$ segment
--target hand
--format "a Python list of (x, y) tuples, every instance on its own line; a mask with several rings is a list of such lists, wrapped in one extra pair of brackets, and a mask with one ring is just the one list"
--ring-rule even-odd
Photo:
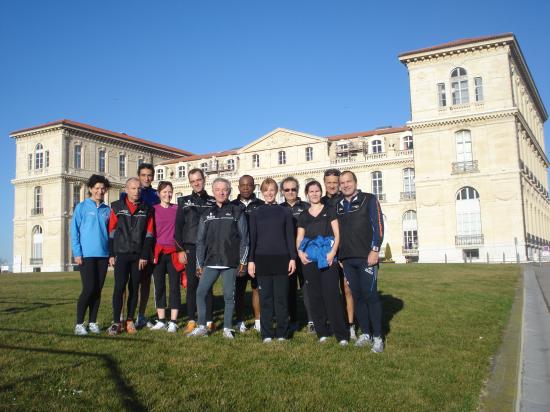
[(255, 263), (253, 262), (249, 262), (248, 265), (248, 274), (253, 278), (255, 278)]
[(238, 277), (242, 277), (246, 275), (247, 268), (246, 268), (244, 264), (240, 264), (239, 267), (238, 273), (237, 275)]
[(289, 271), (288, 276), (291, 276), (296, 270), (296, 261), (293, 259), (289, 261), (288, 270)]
[(372, 252), (369, 252), (368, 258), (367, 260), (368, 266), (373, 266), (377, 264), (379, 259), (379, 255), (378, 252), (374, 251), (370, 251)]
[(336, 254), (334, 252), (330, 252), (326, 255), (326, 259), (329, 266), (331, 266), (335, 257)]
[(202, 269), (201, 267), (197, 267), (196, 270), (196, 277), (200, 278), (202, 274)]
[(309, 260), (307, 255), (306, 253), (302, 251), (298, 251), (298, 254), (301, 261), (303, 265), (308, 265), (306, 264), (311, 263), (311, 260)]
[(115, 257), (109, 257), (109, 265), (114, 267), (115, 265), (115, 261), (116, 261)]
[(79, 257), (74, 257), (74, 260), (76, 264), (80, 266), (81, 264), (82, 266), (83, 262), (82, 256), (77, 256)]
[(182, 252), (178, 252), (178, 259), (179, 263), (186, 265), (187, 265), (187, 261), (188, 261), (186, 252), (184, 251), (180, 251)]
[(148, 259), (139, 259), (138, 266), (139, 270), (143, 270), (146, 266), (148, 261), (146, 260)]
[(344, 266), (342, 262), (340, 260), (338, 263), (341, 269), (343, 270), (344, 268)]

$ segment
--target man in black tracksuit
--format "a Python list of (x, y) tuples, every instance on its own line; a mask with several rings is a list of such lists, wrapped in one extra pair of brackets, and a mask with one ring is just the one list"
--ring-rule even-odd
[(363, 332), (356, 342), (356, 346), (372, 345), (372, 351), (378, 353), (382, 352), (384, 347), (382, 338), (381, 321), (382, 316), (379, 295), (377, 290), (378, 256), (384, 234), (384, 227), (382, 211), (379, 203), (375, 195), (357, 190), (357, 179), (354, 173), (350, 171), (344, 171), (340, 176), (340, 186), (343, 196), (336, 209), (340, 228), (340, 242), (338, 256), (343, 265), (345, 276), (353, 295), (356, 316)]
[[(252, 287), (252, 304), (255, 320), (255, 329), (260, 331), (260, 306), (258, 288), (258, 282), (256, 278), (252, 278), (246, 270), (237, 274), (235, 289), (235, 309), (237, 326), (236, 330), (242, 333), (246, 332), (245, 317), (244, 312), (246, 288), (249, 279)], [(249, 215), (252, 210), (266, 202), (257, 198), (254, 193), (255, 185), (254, 178), (249, 175), (242, 175), (239, 180), (239, 194), (235, 200), (230, 203), (241, 207), (245, 213), (247, 224), (249, 224)]]
[[(176, 248), (178, 252), (178, 257), (180, 262), (186, 265), (187, 286), (186, 297), (187, 314), (189, 320), (184, 333), (188, 334), (196, 327), (197, 313), (196, 293), (199, 282), (199, 278), (196, 272), (196, 244), (197, 234), (200, 217), (204, 211), (214, 205), (214, 198), (204, 190), (205, 182), (204, 172), (200, 169), (192, 169), (188, 174), (189, 181), (192, 187), (193, 191), (190, 195), (178, 198), (178, 208), (176, 216), (175, 235)], [(213, 320), (213, 295), (211, 289), (206, 298), (206, 314), (208, 321), (208, 326), (213, 327), (212, 318)]]

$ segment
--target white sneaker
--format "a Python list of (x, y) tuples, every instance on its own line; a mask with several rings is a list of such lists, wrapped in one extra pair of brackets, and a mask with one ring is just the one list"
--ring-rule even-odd
[(308, 334), (313, 334), (315, 333), (315, 329), (314, 324), (313, 322), (309, 321), (306, 328)]
[(348, 346), (348, 341), (346, 340), (341, 340), (339, 343), (340, 346)]
[(279, 341), (285, 341), (288, 339), (281, 337), (276, 339)]
[(255, 321), (254, 328), (257, 332), (261, 332), (261, 327), (260, 320), (256, 319)]
[(74, 331), (75, 335), (83, 336), (88, 335), (88, 332), (85, 327), (84, 324), (76, 324)]
[(359, 337), (354, 346), (361, 347), (368, 345), (372, 346), (373, 345), (373, 341), (372, 337), (368, 334), (363, 334), (359, 336)]
[(98, 324), (96, 323), (89, 323), (88, 328), (90, 333), (99, 334), (100, 332), (100, 328)]
[(245, 333), (247, 330), (247, 328), (244, 322), (239, 322), (237, 325), (236, 329), (241, 333)]
[(263, 341), (263, 343), (270, 343), (272, 342), (272, 338), (268, 337), (269, 338), (264, 338)]
[(157, 320), (154, 325), (154, 326), (149, 329), (154, 330), (161, 330), (166, 329), (166, 325), (165, 322), (158, 320)]
[(384, 350), (384, 346), (383, 339), (380, 337), (374, 337), (373, 344), (371, 351), (375, 353), (382, 353)]
[(319, 339), (319, 343), (326, 343), (328, 339), (328, 337), (324, 336)]
[(208, 330), (205, 325), (200, 325), (194, 329), (193, 330), (193, 331), (186, 336), (190, 337), (207, 337), (208, 335)]
[(357, 340), (357, 337), (355, 329), (353, 325), (351, 325), (350, 328), (350, 339), (355, 340)]
[(223, 337), (229, 339), (234, 339), (234, 330), (228, 328), (224, 328), (223, 331)]
[(172, 333), (176, 333), (178, 329), (178, 325), (175, 322), (171, 321), (168, 324), (167, 332)]

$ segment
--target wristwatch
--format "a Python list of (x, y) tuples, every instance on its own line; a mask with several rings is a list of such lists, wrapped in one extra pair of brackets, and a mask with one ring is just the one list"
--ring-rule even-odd
[(373, 246), (371, 249), (372, 251), (379, 252), (379, 247), (377, 246)]

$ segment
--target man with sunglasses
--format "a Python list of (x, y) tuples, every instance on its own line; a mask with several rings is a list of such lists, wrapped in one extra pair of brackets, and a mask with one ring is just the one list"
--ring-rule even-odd
[[(308, 318), (308, 324), (307, 331), (314, 334), (314, 325), (310, 315), (308, 294), (301, 268), (301, 264), (297, 261), (296, 270), (294, 274), (289, 277), (289, 307), (290, 327), (291, 333), (296, 331), (299, 327), (297, 313), (297, 295), (298, 281), (303, 292), (304, 304)], [(290, 208), (293, 216), (295, 231), (295, 237), (297, 230), (297, 221), (298, 217), (301, 213), (309, 208), (309, 203), (302, 201), (298, 195), (299, 184), (296, 178), (289, 176), (282, 181), (281, 186), (281, 191), (285, 199), (281, 206)]]

